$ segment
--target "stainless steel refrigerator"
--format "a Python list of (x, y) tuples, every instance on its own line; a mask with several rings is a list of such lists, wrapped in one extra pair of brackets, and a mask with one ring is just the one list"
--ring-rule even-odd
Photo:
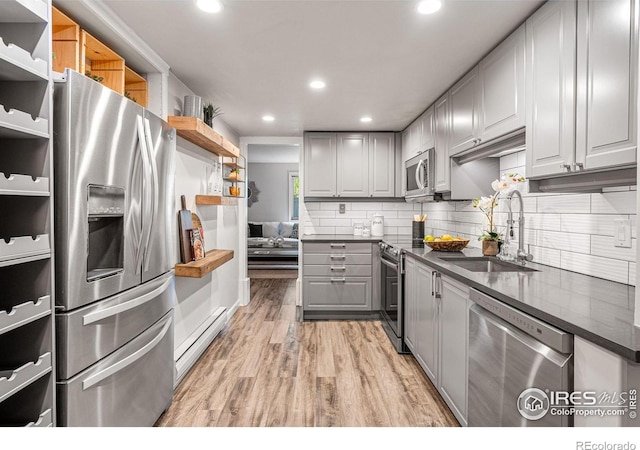
[(58, 425), (67, 426), (151, 426), (171, 403), (174, 379), (173, 336), (173, 309), (175, 294), (173, 266), (176, 260), (175, 250), (174, 181), (175, 129), (140, 106), (81, 74), (67, 69), (62, 80), (54, 85), (54, 135), (56, 307)]

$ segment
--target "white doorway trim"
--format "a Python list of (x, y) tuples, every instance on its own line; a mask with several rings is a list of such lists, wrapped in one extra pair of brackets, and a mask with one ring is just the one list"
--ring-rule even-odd
[[(240, 241), (239, 246), (240, 297), (244, 305), (248, 305), (250, 300), (250, 281), (248, 277), (247, 233), (248, 210), (247, 203), (243, 202), (239, 207), (239, 223), (241, 227), (239, 231), (239, 237)], [(261, 144), (272, 145), (298, 145), (299, 151), (299, 170), (302, 166), (303, 160), (303, 136), (298, 137), (248, 136), (239, 139), (241, 153), (245, 158), (248, 166), (248, 146), (252, 144), (261, 145)], [(302, 265), (300, 262), (302, 259), (301, 245), (299, 245), (299, 257), (297, 285), (297, 295), (296, 304), (301, 306), (301, 275)], [(302, 224), (303, 220), (299, 220), (299, 236), (303, 236)], [(247, 166), (245, 173), (248, 181), (249, 172)], [(302, 184), (300, 187), (302, 193)]]

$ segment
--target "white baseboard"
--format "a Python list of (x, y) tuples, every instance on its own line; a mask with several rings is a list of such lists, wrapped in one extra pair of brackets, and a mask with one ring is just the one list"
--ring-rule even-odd
[(227, 310), (226, 317), (226, 322), (228, 323), (231, 319), (237, 310), (240, 306), (243, 306), (240, 298)]
[(301, 278), (297, 278), (296, 281), (296, 306), (302, 306), (302, 283)]
[(240, 298), (242, 301), (241, 305), (244, 306), (248, 305), (250, 302), (250, 278), (246, 277), (248, 278), (241, 279), (240, 282), (240, 294), (241, 292)]
[(174, 388), (178, 385), (215, 338), (228, 322), (229, 315), (224, 314), (227, 308), (220, 307), (199, 327), (195, 330), (175, 352), (178, 357), (176, 361), (176, 378)]

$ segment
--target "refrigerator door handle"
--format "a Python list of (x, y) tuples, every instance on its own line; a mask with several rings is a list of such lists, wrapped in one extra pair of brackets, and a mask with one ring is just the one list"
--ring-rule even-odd
[(149, 159), (151, 171), (151, 176), (153, 189), (150, 195), (152, 198), (150, 215), (148, 217), (150, 221), (148, 226), (149, 232), (147, 236), (144, 248), (144, 271), (149, 270), (149, 261), (148, 254), (151, 232), (155, 222), (155, 217), (157, 212), (159, 200), (159, 194), (158, 171), (155, 157), (152, 150), (153, 148), (153, 144), (149, 121), (146, 117), (144, 120), (144, 128), (147, 145), (147, 150), (149, 154)]
[(149, 212), (148, 210), (151, 202), (149, 192), (152, 182), (151, 178), (152, 176), (150, 168), (149, 153), (145, 133), (143, 119), (139, 114), (137, 117), (137, 131), (142, 155), (144, 178), (143, 186), (142, 213), (142, 231), (136, 259), (136, 275), (141, 273), (143, 259), (146, 248), (145, 246), (149, 239), (150, 233)]
[(135, 352), (103, 370), (86, 378), (82, 383), (82, 389), (86, 390), (94, 386), (109, 377), (124, 369), (137, 361), (152, 350), (164, 337), (172, 324), (172, 320), (169, 320), (164, 326), (160, 332), (160, 333), (144, 346)]
[(173, 280), (169, 278), (157, 288), (141, 296), (129, 301), (107, 308), (87, 314), (83, 316), (83, 325), (88, 325), (119, 314), (128, 311), (151, 301), (158, 297), (161, 294), (170, 286)]

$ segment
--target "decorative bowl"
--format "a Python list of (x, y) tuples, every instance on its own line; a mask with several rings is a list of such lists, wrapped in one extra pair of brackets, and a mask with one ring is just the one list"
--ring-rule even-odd
[(441, 241), (425, 241), (426, 244), (435, 251), (442, 251), (447, 252), (460, 251), (464, 249), (468, 244), (470, 242), (469, 239), (459, 239), (461, 240)]

